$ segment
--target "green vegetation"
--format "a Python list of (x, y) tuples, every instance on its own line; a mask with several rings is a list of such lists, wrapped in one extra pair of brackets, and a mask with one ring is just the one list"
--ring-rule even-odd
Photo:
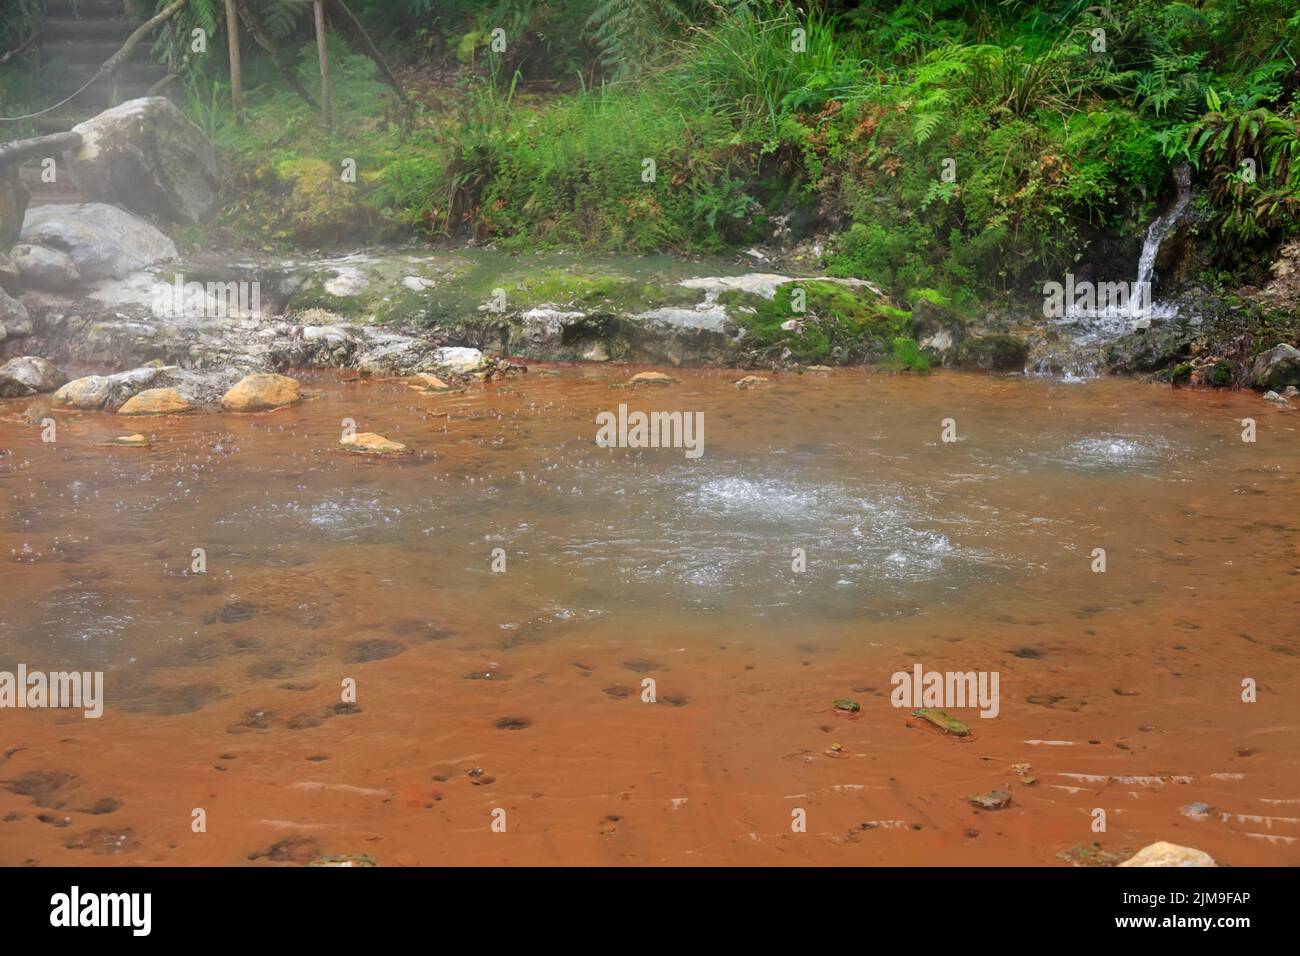
[[(823, 264), (832, 276), (869, 279), (901, 302), (916, 288), (939, 290), (948, 309), (1033, 297), (1042, 280), (1091, 266), (1130, 271), (1145, 227), (1168, 194), (1172, 166), (1191, 163), (1198, 186), (1201, 275), (1221, 284), (1260, 278), (1267, 249), (1300, 230), (1300, 139), (1297, 104), (1300, 16), (1291, 0), (1119, 0), (1103, 7), (1076, 0), (923, 0), (888, 2), (733, 0), (355, 0), (351, 2), (420, 105), (406, 116), (370, 61), (331, 35), (336, 123), (332, 136), (246, 37), (244, 124), (232, 124), (220, 41), (210, 59), (191, 58), (183, 102), (229, 160), (237, 189), (221, 224), (265, 244), (347, 245), (392, 235), (488, 239), (510, 248), (578, 247), (606, 251), (718, 252), (771, 239), (829, 236)], [(899, 322), (848, 314), (810, 337), (777, 334), (769, 302), (752, 319), (755, 339), (817, 355), (845, 346), (846, 328), (869, 329), (885, 355), (916, 368), (921, 358), (893, 352)], [(319, 83), (307, 6), (298, 0), (256, 0), (257, 14), (313, 94)], [(194, 0), (183, 24), (222, 29), (217, 0)], [(29, 10), (38, 0), (0, 0), (0, 9)], [(356, 182), (342, 177), (345, 160), (356, 161)]]

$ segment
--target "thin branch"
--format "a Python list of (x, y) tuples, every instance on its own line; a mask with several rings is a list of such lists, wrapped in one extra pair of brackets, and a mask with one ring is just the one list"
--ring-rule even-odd
[(314, 110), (318, 109), (319, 105), (298, 77), (296, 73), (279, 58), (273, 43), (263, 29), (259, 19), (249, 4), (239, 4), (238, 9), (241, 20), (258, 45), (266, 52), (273, 63), (294, 91)]
[(377, 66), (388, 83), (392, 86), (401, 102), (410, 110), (413, 106), (393, 73), (361, 23), (342, 0), (329, 0), (331, 6), (340, 13), (351, 29), (360, 48)]
[(0, 65), (3, 65), (13, 58), (19, 55), (34, 43), (39, 35), (39, 30), (35, 30), (30, 36), (17, 47), (0, 57)]

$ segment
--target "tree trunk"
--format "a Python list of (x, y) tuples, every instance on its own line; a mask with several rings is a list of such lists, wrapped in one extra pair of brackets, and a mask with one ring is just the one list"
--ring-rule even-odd
[(232, 111), (236, 125), (240, 125), (241, 119), (240, 115), (242, 108), (242, 75), (238, 29), (238, 20), (236, 12), (236, 0), (225, 0), (226, 20), (230, 66)]
[(316, 35), (321, 77), (321, 97), (325, 128), (328, 133), (331, 129), (331, 98), (323, 0), (313, 0)]

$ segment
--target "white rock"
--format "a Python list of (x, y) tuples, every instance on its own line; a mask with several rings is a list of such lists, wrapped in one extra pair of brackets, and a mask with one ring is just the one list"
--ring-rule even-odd
[(471, 372), (479, 368), (483, 363), (483, 354), (479, 349), (464, 347), (445, 347), (437, 350), (434, 357), (434, 364), (441, 368), (449, 369), (454, 372), (463, 373)]
[(1217, 863), (1205, 852), (1192, 848), (1161, 841), (1150, 845), (1142, 849), (1133, 857), (1119, 864), (1120, 867), (1216, 867)]

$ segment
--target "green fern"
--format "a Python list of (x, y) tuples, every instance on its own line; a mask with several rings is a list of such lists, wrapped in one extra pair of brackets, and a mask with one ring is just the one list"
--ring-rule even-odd
[(277, 40), (282, 39), (292, 34), (305, 14), (310, 8), (310, 0), (262, 0), (258, 5), (260, 19), (270, 37)]
[(599, 51), (599, 59), (603, 67), (616, 75), (631, 73), (644, 62), (654, 46), (671, 28), (687, 23), (687, 17), (674, 0), (600, 0), (585, 23), (588, 35)]

